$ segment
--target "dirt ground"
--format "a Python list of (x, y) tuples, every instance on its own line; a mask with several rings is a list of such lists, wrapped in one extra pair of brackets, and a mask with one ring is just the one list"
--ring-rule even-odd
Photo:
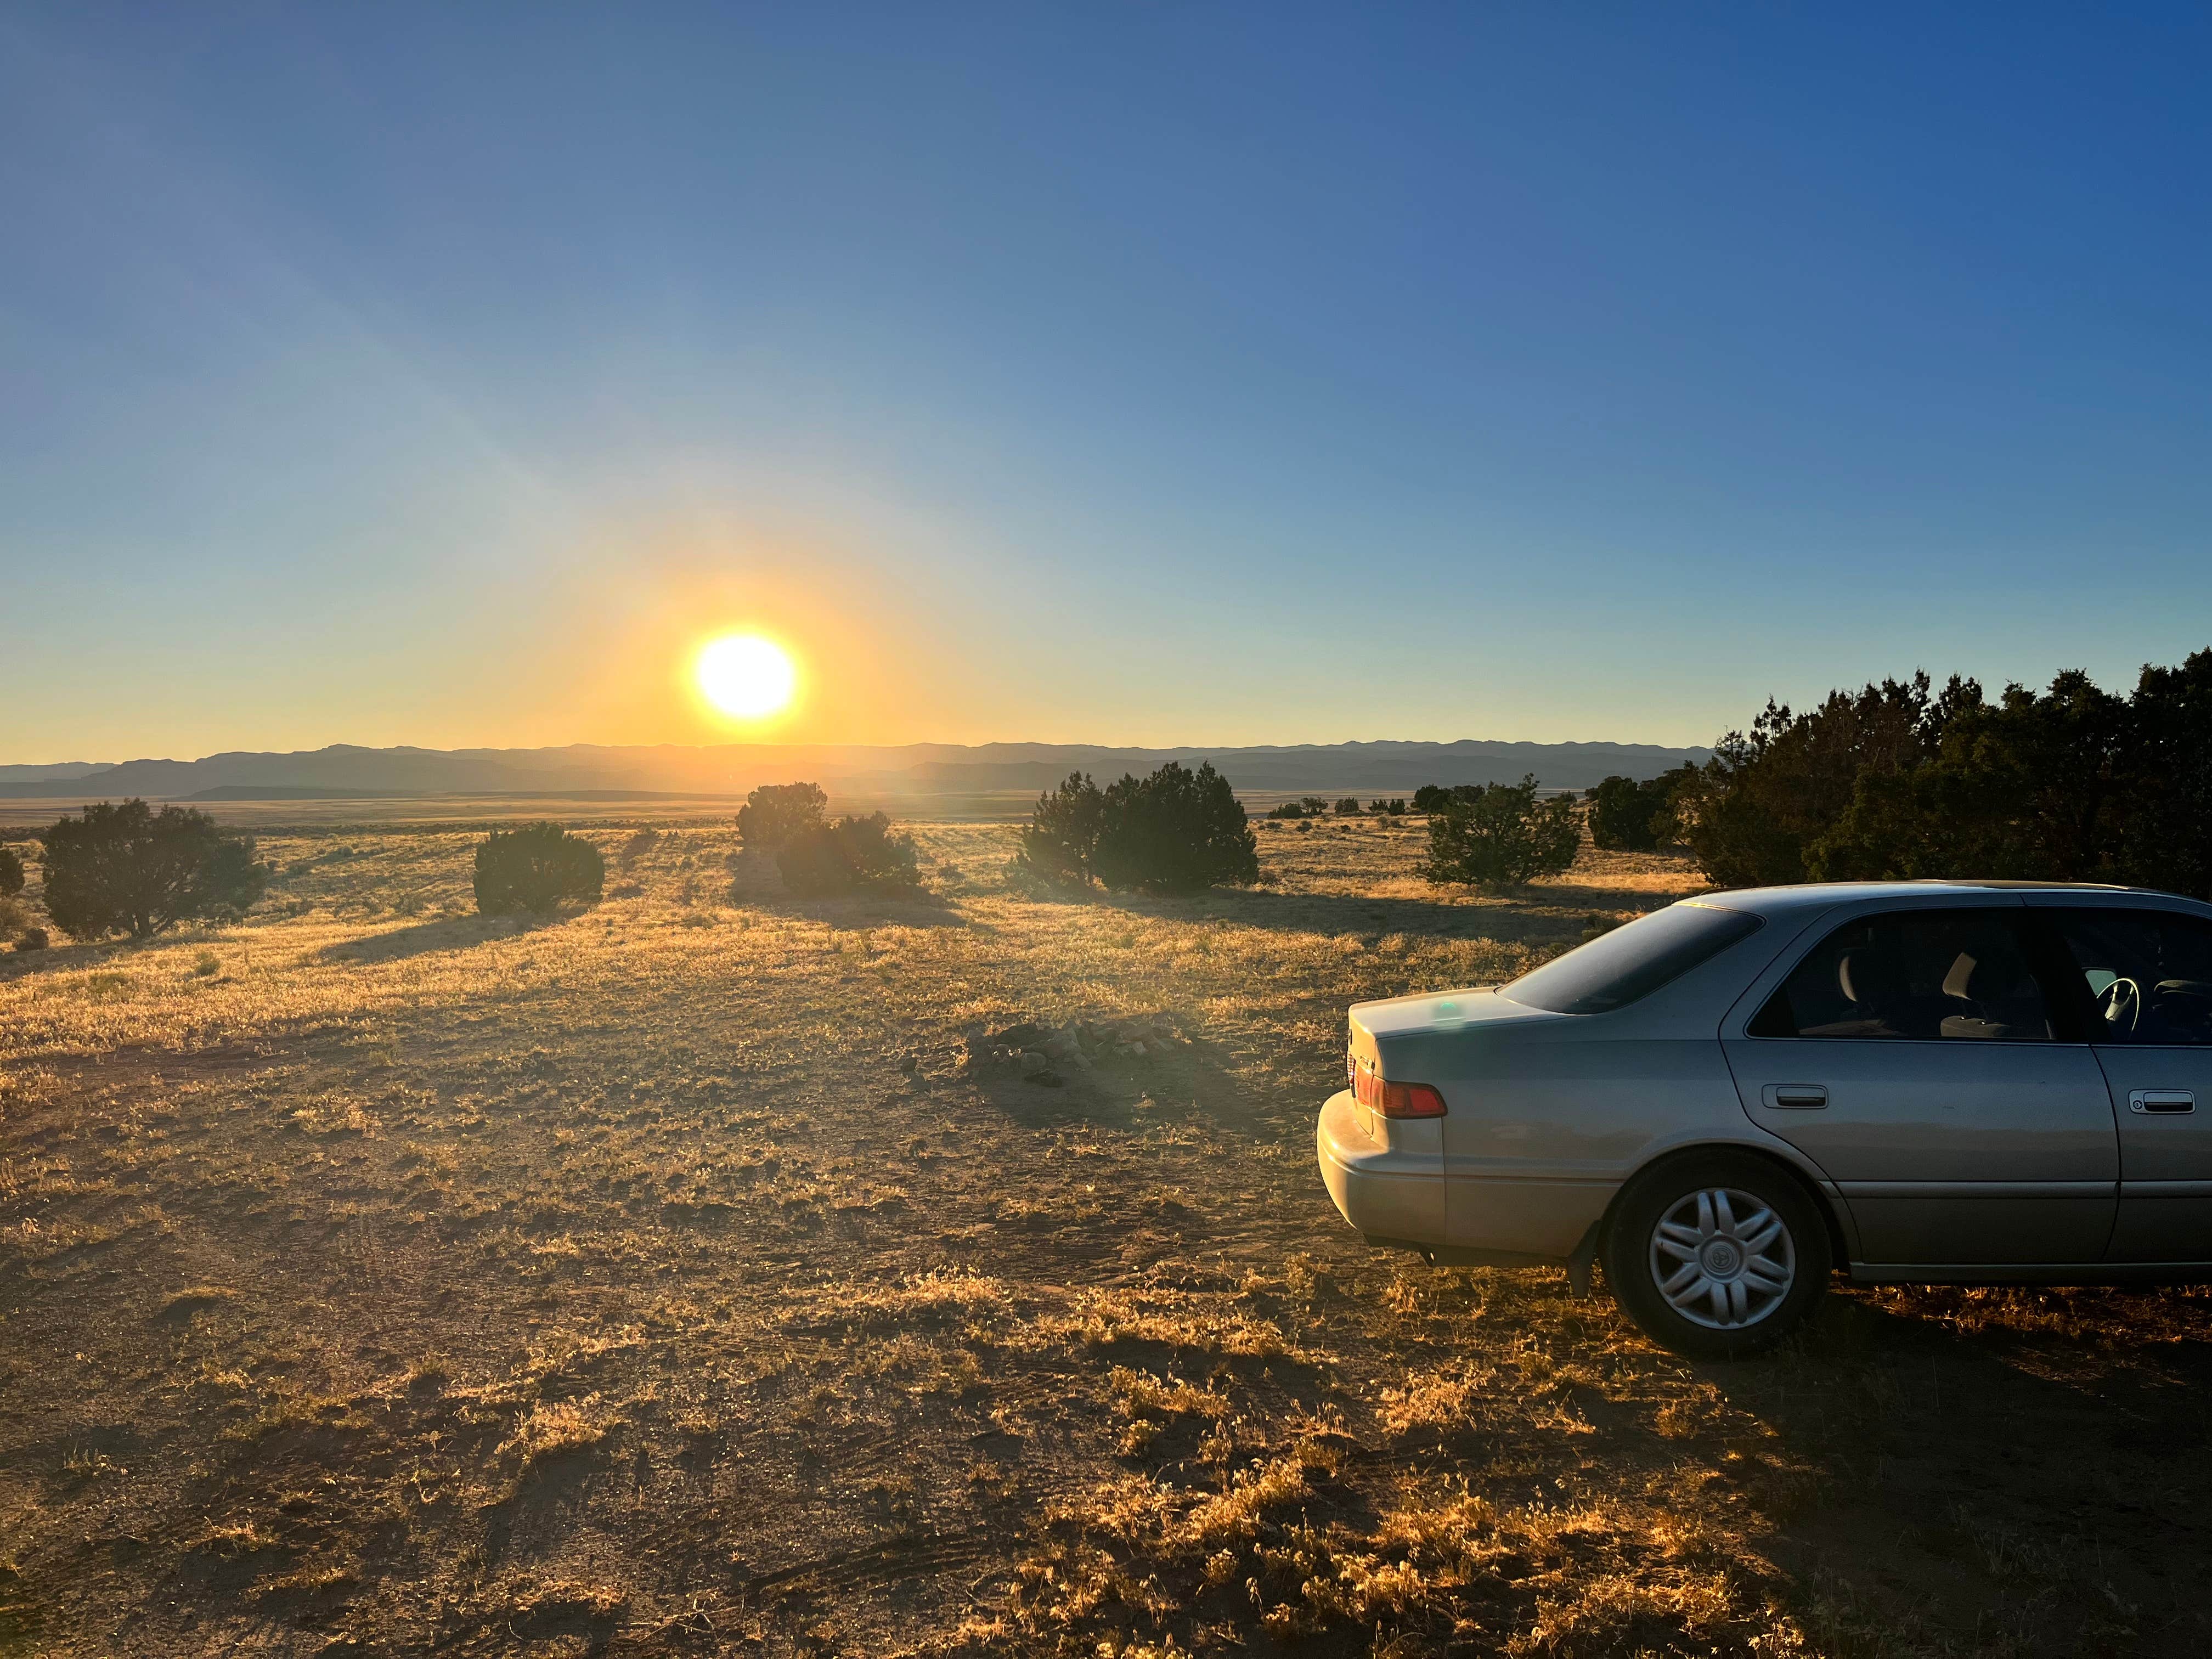
[[(1842, 1285), (1779, 1358), (1725, 1367), (1678, 1360), (1552, 1273), (1443, 1271), (1365, 1249), (1334, 1213), (1312, 1165), (1311, 1115), (1340, 1078), (1343, 1006), (1361, 997), (1494, 980), (1694, 884), (1668, 859), (1592, 856), (1566, 878), (1507, 897), (1441, 895), (1413, 878), (1418, 830), (1366, 823), (1261, 831), (1266, 886), (1183, 902), (1034, 896), (1010, 883), (1006, 825), (921, 825), (929, 900), (796, 902), (723, 826), (590, 828), (610, 856), (609, 897), (575, 917), (532, 927), (468, 915), (469, 830), (331, 826), (262, 836), (285, 872), (252, 921), (136, 947), (64, 945), (0, 963), (0, 1654), (1008, 1653), (2181, 1655), (2208, 1650), (2212, 1299), (2199, 1292), (1856, 1290)], [(967, 1034), (1018, 1020), (1159, 1014), (1193, 1040), (1054, 1088), (957, 1064)]]

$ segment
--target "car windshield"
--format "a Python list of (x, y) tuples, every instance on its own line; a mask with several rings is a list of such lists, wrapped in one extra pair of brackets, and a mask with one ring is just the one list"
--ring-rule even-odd
[(1642, 999), (1760, 927), (1760, 917), (1707, 905), (1684, 903), (1652, 913), (1585, 944), (1500, 988), (1503, 994), (1526, 1006), (1559, 1013), (1583, 1014), (1609, 1012)]

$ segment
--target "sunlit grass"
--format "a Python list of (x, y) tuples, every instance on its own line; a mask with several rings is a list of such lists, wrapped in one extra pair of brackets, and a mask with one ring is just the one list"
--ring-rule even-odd
[[(1678, 860), (1590, 857), (1560, 881), (1510, 894), (1438, 892), (1413, 876), (1419, 830), (1363, 821), (1261, 834), (1266, 885), (1174, 900), (1032, 892), (1012, 878), (1005, 826), (917, 825), (932, 893), (919, 900), (794, 902), (723, 825), (586, 828), (609, 859), (604, 902), (540, 924), (471, 915), (467, 833), (264, 833), (284, 876), (248, 924), (0, 958), (0, 1372), (17, 1407), (0, 1425), (0, 1650), (165, 1654), (313, 1639), (387, 1651), (587, 1651), (629, 1640), (777, 1652), (1300, 1650), (1327, 1654), (2022, 1653), (2203, 1631), (2134, 1561), (2079, 1545), (2101, 1480), (2078, 1458), (2040, 1468), (2067, 1493), (2046, 1524), (2015, 1480), (1923, 1503), (1913, 1469), (2019, 1435), (2078, 1440), (2117, 1390), (2139, 1418), (2191, 1397), (2208, 1300), (2189, 1292), (1878, 1291), (1846, 1297), (1806, 1340), (1762, 1367), (1702, 1371), (1662, 1352), (1553, 1273), (1442, 1272), (1360, 1247), (1312, 1175), (1311, 1110), (1340, 1075), (1344, 1005), (1358, 998), (1498, 979), (1697, 884)], [(1163, 1014), (1193, 1042), (1052, 1089), (963, 1069), (966, 1036), (1007, 1022)], [(2132, 1504), (2186, 1505), (2166, 1458), (2110, 1450)], [(1889, 1589), (1890, 1579), (1946, 1584), (1941, 1606)]]

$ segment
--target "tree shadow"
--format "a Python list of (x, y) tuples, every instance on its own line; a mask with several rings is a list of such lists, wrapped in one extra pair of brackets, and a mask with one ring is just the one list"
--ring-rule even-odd
[(469, 915), (441, 919), (332, 944), (314, 954), (317, 963), (353, 964), (387, 963), (434, 952), (457, 951), (561, 925), (563, 917)]
[(918, 928), (969, 928), (975, 925), (948, 896), (925, 889), (808, 897), (790, 893), (772, 872), (763, 876), (759, 864), (745, 865), (758, 855), (742, 854), (732, 860), (733, 873), (724, 901), (732, 907), (766, 915), (815, 921), (842, 932), (890, 927)]
[(1282, 892), (1267, 888), (1220, 888), (1188, 897), (1106, 893), (1092, 895), (1088, 902), (1096, 908), (1174, 921), (1221, 921), (1268, 931), (1381, 936), (1397, 933), (1437, 939), (1484, 939), (1510, 942), (1577, 937), (1583, 921), (1578, 903), (1558, 900), (1551, 889), (1529, 889), (1474, 902), (1364, 895)]
[(1025, 1130), (1058, 1128), (1080, 1122), (1098, 1128), (1129, 1130), (1170, 1117), (1188, 1116), (1212, 1128), (1250, 1133), (1266, 1131), (1268, 1117), (1249, 1085), (1231, 1069), (1233, 1058), (1223, 1046), (1200, 1037), (1180, 1048), (1143, 1058), (1101, 1057), (1086, 1068), (1061, 1065), (1055, 1086), (1033, 1083), (1012, 1067), (968, 1073), (966, 1079), (1009, 1125)]
[(9, 948), (0, 951), (0, 985), (42, 974), (86, 967), (107, 959), (108, 953), (103, 952), (88, 961), (83, 952), (50, 946), (32, 951), (18, 951)]

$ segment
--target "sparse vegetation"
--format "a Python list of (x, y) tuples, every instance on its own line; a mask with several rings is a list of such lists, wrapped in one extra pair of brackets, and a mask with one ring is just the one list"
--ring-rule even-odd
[(737, 815), (736, 827), (745, 847), (773, 850), (823, 825), (827, 795), (817, 783), (795, 782), (784, 785), (762, 786), (752, 790)]
[(256, 860), (253, 838), (225, 832), (204, 812), (172, 805), (153, 812), (142, 799), (120, 803), (92, 803), (77, 817), (64, 817), (44, 832), (44, 906), (56, 926), (80, 939), (98, 939), (120, 933), (144, 941), (190, 918), (236, 916), (263, 896), (270, 874)]
[(781, 848), (776, 862), (784, 884), (794, 895), (818, 896), (866, 891), (884, 893), (911, 890), (920, 884), (918, 857), (912, 836), (893, 831), (889, 817), (881, 811), (868, 815), (844, 817), (799, 831)]
[[(213, 1652), (1144, 1654), (1635, 1656), (1949, 1655), (1962, 1659), (2198, 1654), (2212, 1643), (2186, 1553), (2211, 1462), (2191, 1406), (2212, 1383), (2212, 1295), (2190, 1287), (2126, 1291), (1840, 1285), (1801, 1342), (1758, 1366), (1687, 1367), (1549, 1271), (1441, 1270), (1364, 1246), (1330, 1211), (1311, 1168), (1312, 1110), (1342, 1077), (1343, 1006), (1407, 988), (1492, 981), (1700, 884), (1683, 856), (1583, 851), (1566, 878), (1502, 893), (1425, 886), (1403, 831), (1365, 818), (1267, 839), (1268, 887), (1177, 903), (1042, 903), (1006, 872), (1006, 825), (906, 826), (955, 897), (927, 908), (791, 905), (769, 860), (741, 858), (729, 823), (673, 824), (635, 867), (636, 895), (560, 928), (513, 931), (471, 918), (472, 830), (263, 834), (290, 878), (244, 926), (0, 963), (0, 1650), (133, 1659)], [(1018, 1057), (1067, 1038), (1091, 1060), (1042, 1090)]]
[(1428, 854), (1421, 872), (1429, 881), (1484, 885), (1516, 884), (1565, 872), (1575, 861), (1580, 835), (1571, 797), (1540, 798), (1536, 779), (1529, 775), (1518, 785), (1459, 786), (1431, 807)]
[(488, 916), (523, 913), (549, 916), (565, 904), (595, 902), (600, 898), (605, 878), (604, 857), (591, 842), (552, 823), (538, 823), (511, 830), (494, 830), (475, 850), (474, 895), (477, 910)]

